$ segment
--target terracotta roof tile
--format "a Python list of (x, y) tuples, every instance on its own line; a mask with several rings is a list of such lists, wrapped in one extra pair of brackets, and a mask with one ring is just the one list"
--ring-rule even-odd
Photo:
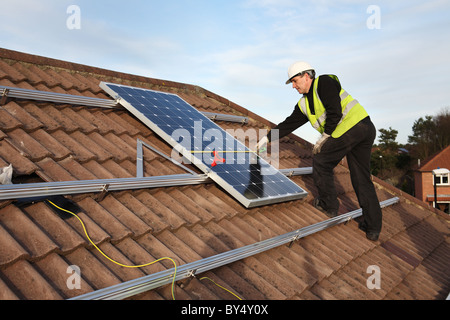
[(33, 173), (39, 168), (35, 164), (28, 159), (9, 143), (8, 141), (2, 140), (0, 143), (0, 156), (5, 162), (9, 164), (13, 164), (15, 174), (20, 175), (28, 175)]
[(58, 163), (50, 158), (46, 158), (41, 161), (37, 162), (38, 167), (39, 166), (40, 170), (41, 171), (37, 173), (44, 179), (42, 180), (50, 182), (59, 181), (72, 181), (77, 179), (73, 176)]
[(24, 260), (22, 260), (0, 271), (3, 276), (8, 278), (13, 287), (13, 291), (20, 299), (35, 300), (60, 300), (63, 298), (46, 280), (40, 272), (33, 268), (31, 264)]
[(57, 161), (64, 158), (68, 157), (71, 153), (69, 149), (68, 149), (52, 136), (48, 132), (44, 130), (40, 129), (33, 132), (29, 133), (30, 137), (36, 140), (41, 146), (45, 147), (50, 154), (53, 159)]
[(63, 168), (72, 176), (77, 180), (94, 180), (98, 178), (84, 166), (83, 166), (78, 162), (71, 157), (69, 157), (57, 162)]
[(169, 210), (153, 195), (149, 193), (141, 193), (135, 196), (137, 199), (149, 208), (151, 208), (152, 212), (162, 219), (166, 225), (166, 227), (170, 227), (172, 229), (177, 229), (186, 223), (186, 221), (171, 210)]
[(91, 198), (86, 198), (79, 202), (79, 205), (88, 216), (100, 227), (109, 234), (111, 241), (117, 242), (123, 239), (132, 235), (132, 232), (116, 218), (105, 208)]
[(103, 207), (112, 215), (118, 220), (129, 230), (133, 233), (133, 237), (139, 237), (153, 230), (143, 221), (113, 196), (106, 196), (99, 204)]
[(2, 140), (8, 137), (7, 134), (0, 130), (0, 140)]
[(158, 233), (167, 228), (167, 223), (159, 216), (155, 213), (147, 206), (143, 202), (139, 201), (136, 197), (129, 193), (122, 193), (117, 199), (140, 219), (147, 224), (150, 232)]
[[(106, 171), (109, 175), (105, 175), (106, 180), (108, 176), (111, 178), (129, 178), (136, 177), (136, 164), (126, 160), (121, 163), (118, 163), (112, 160), (107, 160), (103, 165), (103, 171)], [(132, 166), (132, 171), (127, 170), (127, 166), (126, 163), (130, 163), (131, 168)], [(98, 171), (94, 171), (95, 175)], [(99, 178), (103, 178), (101, 175)], [(98, 164), (96, 161), (95, 163)], [(93, 161), (91, 162), (94, 163)]]
[(24, 103), (22, 108), (26, 111), (36, 119), (41, 122), (43, 128), (48, 132), (52, 132), (56, 130), (61, 128), (61, 126), (59, 122), (54, 119), (53, 115), (49, 114), (45, 111), (45, 109), (38, 105), (31, 103)]
[(0, 300), (18, 300), (20, 299), (11, 289), (0, 277)]
[(42, 257), (58, 248), (56, 244), (31, 220), (19, 209), (15, 208), (8, 211), (2, 210), (0, 213), (0, 220), (2, 224), (27, 251), (32, 259)]
[(13, 82), (20, 82), (24, 81), (28, 78), (27, 77), (21, 73), (21, 72), (4, 61), (0, 60), (0, 69), (2, 72), (0, 75), (1, 78), (7, 78), (11, 80)]
[[(7, 266), (20, 259), (29, 258), (29, 254), (26, 249), (23, 248), (14, 238), (11, 234), (0, 225), (0, 240), (4, 243), (8, 243), (8, 245), (0, 246), (0, 262), (2, 266)], [(8, 209), (0, 209), (0, 216), (3, 211)]]
[(88, 135), (88, 137), (99, 146), (106, 152), (108, 153), (108, 158), (111, 158), (118, 162), (121, 162), (125, 160), (131, 160), (131, 155), (135, 150), (132, 148), (116, 135), (112, 133), (105, 135), (101, 135), (96, 132), (94, 132)]
[[(74, 265), (70, 265), (65, 258), (57, 254), (53, 253), (43, 259), (36, 262), (36, 268), (54, 288), (57, 288), (62, 298), (66, 299), (75, 297), (81, 294), (89, 293), (94, 290), (89, 283), (84, 280), (84, 269), (80, 268), (81, 276), (79, 288), (74, 285), (77, 284), (68, 277), (75, 276)], [(36, 299), (44, 299), (38, 296), (37, 295)], [(70, 287), (72, 284), (74, 287)]]
[(20, 127), (22, 124), (20, 121), (10, 114), (7, 110), (2, 107), (0, 107), (0, 125), (2, 129), (6, 132), (13, 130)]
[[(17, 62), (11, 66), (24, 76), (23, 81), (25, 81), (31, 85), (35, 86), (44, 82), (43, 81), (42, 77), (29, 69), (29, 64), (27, 67), (24, 63), (18, 62)], [(13, 80), (17, 81), (16, 79)]]
[(54, 132), (53, 131), (52, 135), (56, 140), (70, 150), (72, 154), (80, 163), (87, 162), (97, 157), (94, 153), (93, 153), (81, 143), (75, 139), (70, 136), (69, 134), (62, 130), (58, 130)]
[(97, 161), (101, 163), (113, 158), (113, 155), (103, 148), (104, 144), (98, 144), (92, 139), (87, 135), (79, 131), (75, 131), (75, 132), (70, 133), (70, 137), (78, 143), (80, 144), (93, 154), (95, 155)]
[[(65, 256), (65, 258), (69, 261), (70, 265), (83, 266), (82, 271), (82, 277), (94, 290), (99, 288), (106, 287), (121, 283), (120, 278), (111, 271), (109, 267), (105, 266), (91, 251), (85, 248), (81, 248)], [(114, 252), (110, 252), (104, 248), (104, 246), (100, 245), (100, 249), (103, 249), (108, 252), (108, 254), (115, 256)]]
[(11, 139), (11, 143), (19, 150), (24, 154), (26, 154), (28, 158), (34, 161), (39, 161), (46, 157), (50, 157), (52, 154), (43, 146), (30, 135), (21, 129), (16, 129), (8, 133), (8, 135)]
[(54, 243), (58, 245), (58, 251), (65, 253), (70, 252), (81, 246), (86, 246), (86, 240), (79, 234), (63, 219), (58, 215), (49, 207), (42, 202), (38, 202), (23, 209), (26, 213), (46, 234)]
[(37, 130), (39, 128), (43, 126), (43, 123), (42, 123), (32, 115), (25, 110), (20, 106), (14, 102), (10, 102), (5, 105), (2, 108), (19, 121), (21, 122), (21, 126), (24, 130), (31, 131)]

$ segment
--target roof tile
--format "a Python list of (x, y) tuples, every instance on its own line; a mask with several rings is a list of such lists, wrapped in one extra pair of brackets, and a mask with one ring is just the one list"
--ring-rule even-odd
[[(79, 295), (88, 293), (94, 290), (84, 279), (84, 268), (80, 266), (70, 265), (68, 263), (64, 258), (54, 253), (52, 253), (43, 259), (36, 262), (36, 267), (53, 287), (57, 288), (62, 298), (66, 299), (75, 297)], [(80, 268), (81, 277), (79, 287), (75, 286), (75, 280), (71, 280), (71, 278), (75, 273), (75, 266)], [(34, 299), (41, 299), (39, 296)]]
[(37, 75), (42, 79), (44, 84), (50, 89), (54, 89), (55, 87), (59, 86), (59, 82), (58, 79), (55, 78), (50, 75), (45, 71), (39, 67), (35, 65), (30, 65), (29, 69), (30, 71), (31, 72)]
[(143, 221), (113, 196), (109, 195), (104, 198), (99, 204), (103, 207), (121, 222), (125, 226), (133, 233), (133, 237), (139, 237), (146, 233), (151, 231), (151, 228)]
[(20, 71), (13, 67), (9, 64), (2, 60), (0, 60), (0, 69), (2, 72), (0, 75), (1, 78), (7, 78), (11, 80), (13, 82), (20, 82), (24, 81), (28, 78), (20, 72)]
[(20, 299), (35, 300), (60, 300), (63, 298), (47, 281), (38, 270), (34, 269), (32, 265), (27, 260), (22, 260), (0, 271), (0, 274), (4, 277), (8, 278), (13, 287), (13, 291)]
[[(116, 162), (121, 162), (127, 159), (131, 161), (130, 152), (125, 152), (133, 150), (128, 145), (124, 143), (124, 141), (112, 133), (107, 134), (109, 135), (103, 136), (96, 132), (90, 133), (88, 137), (99, 146), (104, 149), (104, 151), (108, 153), (110, 158), (113, 158)], [(123, 149), (119, 148), (120, 145)]]
[(49, 182), (64, 181), (73, 181), (77, 179), (74, 177), (58, 163), (50, 158), (46, 158), (41, 161), (36, 163), (41, 170), (37, 172), (40, 177), (45, 181)]
[(5, 300), (18, 300), (20, 299), (10, 288), (0, 277), (0, 300), (4, 301)]
[(5, 105), (2, 108), (11, 114), (11, 115), (22, 123), (22, 125), (21, 125), (23, 129), (29, 131), (33, 131), (38, 129), (43, 126), (43, 124), (15, 102), (10, 102)]
[(40, 129), (30, 133), (30, 136), (38, 142), (42, 146), (46, 148), (49, 153), (51, 153), (52, 158), (57, 161), (67, 157), (70, 155), (70, 150), (68, 149), (46, 131), (42, 129)]
[(10, 208), (8, 210), (4, 209), (0, 210), (0, 221), (1, 223), (23, 248), (25, 248), (32, 258), (39, 258), (48, 254), (48, 253), (58, 249), (58, 246), (31, 220), (18, 208)]
[(89, 150), (79, 142), (73, 138), (65, 132), (61, 130), (57, 130), (51, 135), (56, 139), (63, 145), (70, 150), (72, 154), (76, 159), (82, 163), (87, 162), (95, 158), (97, 156)]
[(21, 129), (16, 129), (8, 133), (8, 135), (11, 139), (11, 143), (19, 150), (29, 158), (34, 161), (39, 161), (46, 157), (50, 157), (51, 153), (43, 146), (30, 135)]
[[(121, 283), (121, 279), (110, 270), (109, 266), (104, 265), (101, 260), (90, 251), (85, 248), (80, 248), (72, 252), (65, 256), (65, 257), (70, 265), (74, 265), (79, 267), (81, 272), (82, 279), (88, 283), (94, 290), (115, 285)], [(108, 251), (108, 254), (114, 255), (113, 254)], [(100, 245), (100, 249), (104, 248)]]
[(0, 127), (6, 132), (13, 130), (22, 126), (22, 122), (21, 122), (8, 112), (7, 110), (2, 107), (0, 107)]
[(81, 246), (86, 245), (86, 240), (78, 233), (62, 218), (43, 202), (38, 202), (23, 209), (26, 213), (46, 234), (54, 243), (58, 245), (58, 250), (64, 253), (70, 252)]
[(99, 226), (105, 231), (109, 234), (109, 236), (113, 242), (117, 242), (131, 235), (131, 231), (125, 226), (103, 207), (98, 203), (91, 198), (86, 198), (78, 203), (85, 213)]
[[(15, 240), (13, 236), (0, 225), (0, 239), (1, 243), (8, 243), (8, 245), (0, 246), (0, 266), (6, 266), (20, 259), (29, 258), (28, 252)], [(0, 209), (0, 215), (3, 213), (1, 212), (8, 209)]]
[[(98, 144), (88, 136), (79, 131), (75, 131), (70, 134), (70, 137), (85, 148), (90, 152), (95, 155), (97, 161), (101, 163), (106, 161), (110, 159), (112, 159), (113, 155), (103, 148), (103, 144), (101, 145)], [(88, 159), (91, 160), (93, 159)]]
[(0, 143), (0, 156), (5, 162), (9, 164), (13, 164), (14, 172), (17, 175), (28, 175), (34, 173), (38, 168), (37, 166), (23, 155), (7, 141), (3, 140)]

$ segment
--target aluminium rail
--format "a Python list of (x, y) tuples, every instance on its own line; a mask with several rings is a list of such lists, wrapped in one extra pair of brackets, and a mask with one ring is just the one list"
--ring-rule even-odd
[[(49, 182), (20, 184), (0, 185), (0, 201), (9, 200), (60, 195), (91, 193), (105, 192), (110, 191), (120, 191), (134, 189), (141, 189), (163, 187), (180, 186), (202, 184), (212, 183), (212, 180), (205, 174), (181, 174), (147, 177), (125, 178), (90, 180), (82, 180), (58, 182)], [(309, 174), (313, 168), (299, 168), (297, 169), (280, 169), (282, 173), (290, 176), (294, 175)]]
[(153, 188), (162, 187), (180, 186), (207, 183), (211, 182), (210, 178), (203, 174), (196, 175), (188, 174), (178, 174), (176, 175), (156, 176), (140, 178), (123, 178), (113, 179), (85, 180), (58, 182), (31, 183), (25, 184), (0, 185), (0, 200), (9, 200), (58, 195), (78, 194), (128, 190), (135, 189)]
[(26, 89), (0, 86), (0, 95), (4, 98), (15, 98), (19, 99), (43, 101), (56, 103), (69, 104), (90, 106), (94, 107), (113, 108), (118, 108), (119, 106), (117, 102), (113, 100), (89, 97), (74, 95), (43, 91)]
[[(4, 86), (0, 86), (0, 93), (1, 101), (0, 105), (4, 104), (7, 98), (14, 98), (19, 99), (41, 101), (65, 104), (69, 104), (93, 107), (98, 107), (116, 109), (122, 109), (123, 107), (115, 100), (97, 98), (66, 94), (51, 92), (18, 88)], [(244, 124), (248, 123), (248, 118), (241, 116), (208, 112), (200, 112), (210, 119), (231, 122), (235, 122)]]
[[(234, 262), (298, 240), (309, 235), (322, 231), (333, 226), (345, 223), (362, 215), (362, 209), (358, 209), (347, 213), (294, 231), (282, 235), (240, 248), (236, 249), (194, 262), (179, 266), (175, 277), (175, 281), (180, 281)], [(127, 298), (172, 283), (174, 276), (175, 269), (172, 268), (167, 270), (122, 283), (69, 299), (70, 300), (118, 300)], [(398, 203), (400, 199), (397, 197), (379, 203), (382, 208)]]

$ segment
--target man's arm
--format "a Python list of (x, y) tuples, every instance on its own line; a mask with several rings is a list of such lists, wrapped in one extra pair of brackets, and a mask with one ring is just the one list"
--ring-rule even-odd
[(331, 135), (334, 131), (341, 120), (342, 116), (342, 109), (340, 96), (341, 86), (338, 81), (335, 80), (328, 76), (321, 76), (319, 82), (318, 93), (327, 113), (327, 116), (325, 126), (325, 134)]
[[(287, 135), (291, 133), (303, 125), (308, 121), (307, 117), (303, 114), (297, 104), (296, 104), (292, 113), (292, 114), (270, 131), (277, 130), (279, 130), (279, 136), (278, 134), (279, 139), (280, 139)], [(269, 131), (268, 138), (271, 143), (272, 139), (272, 136)]]

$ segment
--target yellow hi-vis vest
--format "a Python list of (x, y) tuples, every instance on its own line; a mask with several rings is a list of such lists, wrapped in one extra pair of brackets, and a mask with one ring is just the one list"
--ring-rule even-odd
[[(358, 101), (348, 94), (345, 90), (341, 89), (340, 94), (342, 110), (342, 116), (341, 120), (332, 134), (332, 138), (338, 138), (359, 122), (369, 115)], [(325, 129), (326, 115), (326, 111), (324, 106), (319, 97), (318, 92), (319, 77), (317, 77), (313, 84), (314, 95), (313, 93), (315, 115), (311, 113), (308, 100), (305, 94), (299, 101), (298, 105), (301, 110), (308, 118), (312, 126), (321, 133), (323, 134)], [(336, 80), (340, 83), (338, 77), (334, 75), (328, 75), (332, 78)]]

